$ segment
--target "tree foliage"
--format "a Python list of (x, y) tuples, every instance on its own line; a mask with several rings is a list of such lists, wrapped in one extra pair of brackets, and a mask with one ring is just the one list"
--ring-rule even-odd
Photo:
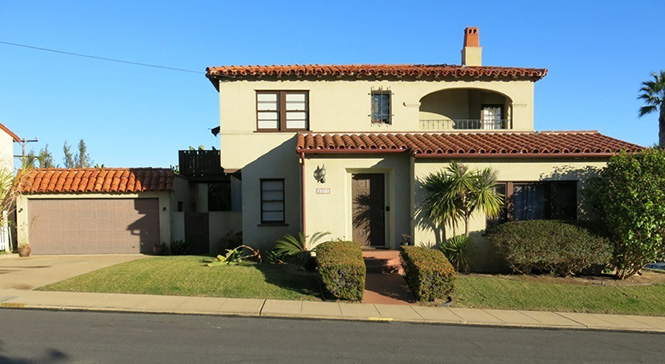
[(639, 116), (641, 117), (655, 112), (659, 112), (659, 148), (665, 149), (665, 71), (661, 70), (660, 74), (652, 73), (653, 80), (643, 82), (638, 99), (644, 100), (645, 106), (641, 107), (639, 111)]
[(83, 139), (81, 139), (78, 145), (78, 153), (74, 156), (74, 160), (77, 168), (88, 168), (92, 167), (93, 163), (88, 152), (87, 151), (87, 147)]
[(665, 233), (665, 150), (651, 149), (637, 154), (622, 154), (612, 157), (598, 177), (592, 179), (588, 197), (595, 208), (614, 246), (613, 261), (619, 278), (623, 279), (635, 275), (645, 264), (665, 258), (665, 247), (663, 240)]
[(64, 155), (63, 159), (63, 163), (65, 168), (74, 168), (75, 166), (74, 158), (73, 154), (71, 150), (71, 147), (66, 140), (63, 146), (63, 155)]
[(469, 170), (468, 166), (452, 161), (447, 168), (426, 176), (423, 182), (423, 188), (426, 194), (422, 209), (427, 217), (439, 228), (449, 224), (455, 229), (460, 222), (464, 222), (464, 235), (469, 237), (469, 220), (474, 211), (478, 209), (484, 211), (488, 217), (494, 217), (499, 214), (503, 205), (503, 196), (495, 191), (496, 181), (496, 174), (490, 167), (482, 170)]
[(93, 162), (87, 150), (87, 147), (83, 139), (81, 139), (78, 144), (76, 152), (72, 152), (70, 145), (65, 141), (63, 148), (63, 163), (65, 168), (89, 168), (93, 166)]
[(56, 167), (54, 161), (53, 156), (49, 150), (48, 149), (48, 143), (44, 148), (40, 149), (40, 151), (36, 158), (39, 163), (40, 168), (52, 168)]

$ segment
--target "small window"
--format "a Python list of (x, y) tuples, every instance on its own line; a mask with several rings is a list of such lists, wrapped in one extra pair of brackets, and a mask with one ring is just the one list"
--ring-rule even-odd
[(391, 124), (391, 92), (388, 90), (375, 90), (371, 92), (371, 119), (372, 123), (387, 124)]
[(261, 223), (285, 223), (285, 207), (284, 184), (284, 179), (260, 179), (261, 189)]
[(503, 120), (503, 107), (500, 105), (483, 105), (481, 113), (481, 129), (487, 129), (491, 130), (496, 129), (504, 129)]
[(257, 91), (257, 130), (264, 131), (285, 131), (308, 130), (308, 91)]

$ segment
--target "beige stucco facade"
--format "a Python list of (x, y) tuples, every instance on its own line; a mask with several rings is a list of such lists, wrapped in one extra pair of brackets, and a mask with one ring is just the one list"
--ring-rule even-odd
[[(497, 172), (498, 182), (529, 182), (552, 181), (577, 181), (577, 215), (581, 220), (589, 217), (588, 207), (583, 202), (583, 194), (588, 178), (596, 171), (603, 168), (607, 163), (607, 159), (592, 158), (586, 159), (551, 159), (539, 158), (535, 159), (517, 158), (509, 159), (458, 159), (457, 161), (466, 165), (473, 170), (480, 170), (488, 167)], [(428, 175), (447, 167), (451, 160), (433, 159), (419, 159), (414, 162), (413, 174), (414, 188), (412, 208), (410, 215), (412, 223), (412, 242), (418, 245), (432, 245), (438, 243), (441, 238), (441, 232), (419, 218), (418, 207), (422, 205), (423, 193), (417, 189), (417, 181), (422, 180)], [(489, 269), (495, 265), (494, 257), (485, 235), (487, 220), (485, 214), (477, 211), (472, 217), (469, 228), (471, 238), (476, 246), (476, 253), (472, 261), (472, 267)], [(449, 225), (446, 234), (447, 239), (452, 236), (452, 229)], [(457, 229), (457, 234), (462, 233), (464, 228), (461, 224)]]
[[(296, 234), (304, 229), (309, 234), (319, 231), (331, 231), (331, 237), (350, 239), (352, 234), (350, 180), (353, 173), (381, 173), (385, 175), (386, 187), (386, 203), (390, 210), (386, 214), (386, 247), (397, 247), (405, 235), (412, 235), (410, 212), (413, 173), (410, 158), (406, 153), (392, 156), (307, 156), (304, 162), (305, 226), (302, 226), (302, 159), (295, 151), (295, 132), (265, 132), (257, 130), (256, 91), (282, 91), (295, 90), (308, 92), (309, 132), (432, 132), (453, 130), (450, 119), (480, 119), (481, 105), (489, 104), (503, 106), (503, 117), (511, 121), (505, 126), (510, 129), (492, 131), (533, 130), (533, 100), (534, 80), (461, 80), (441, 81), (419, 80), (239, 80), (219, 81), (221, 162), (226, 171), (242, 171), (242, 229), (245, 242), (263, 249), (269, 249), (277, 238), (285, 234)], [(283, 178), (285, 182), (285, 225), (261, 225), (260, 179)], [(370, 122), (372, 90), (389, 90), (391, 94), (391, 124), (377, 124)], [(332, 187), (330, 194), (316, 194), (318, 183), (311, 175), (319, 165), (325, 165), (329, 177), (325, 184)]]
[[(387, 132), (422, 131), (427, 132), (451, 130), (448, 123), (423, 124), (424, 120), (445, 120), (451, 118), (480, 119), (480, 104), (504, 104), (504, 113), (511, 117), (511, 130), (533, 130), (533, 98), (534, 82), (527, 80), (512, 80), (436, 81), (416, 80), (408, 81), (332, 80), (260, 81), (239, 80), (231, 82), (223, 81), (219, 83), (221, 152), (221, 163), (224, 168), (232, 170), (241, 169), (265, 154), (274, 153), (273, 149), (290, 139), (295, 133), (257, 131), (256, 92), (268, 90), (300, 90), (309, 92), (309, 130), (313, 132)], [(391, 124), (377, 124), (370, 121), (371, 107), (370, 94), (374, 90), (391, 90)]]

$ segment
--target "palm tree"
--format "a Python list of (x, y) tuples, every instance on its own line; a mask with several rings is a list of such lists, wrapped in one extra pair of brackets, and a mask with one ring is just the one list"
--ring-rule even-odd
[(665, 149), (665, 71), (661, 70), (660, 75), (652, 72), (653, 80), (643, 82), (638, 99), (641, 99), (645, 101), (646, 106), (642, 106), (639, 111), (639, 117), (659, 111), (659, 149)]
[(503, 205), (503, 197), (495, 191), (496, 181), (496, 173), (490, 168), (471, 171), (467, 166), (453, 161), (446, 169), (428, 175), (424, 180), (423, 187), (426, 193), (426, 197), (423, 205), (426, 215), (436, 226), (441, 227), (448, 223), (452, 226), (454, 236), (456, 227), (463, 220), (465, 229), (464, 236), (469, 237), (469, 225), (470, 217), (476, 209), (482, 210), (489, 217), (494, 217), (499, 214)]

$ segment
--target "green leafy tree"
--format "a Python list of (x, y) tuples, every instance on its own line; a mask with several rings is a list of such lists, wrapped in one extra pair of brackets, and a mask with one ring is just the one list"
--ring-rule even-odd
[(495, 191), (496, 181), (496, 174), (490, 167), (482, 170), (469, 170), (468, 166), (452, 161), (446, 169), (428, 175), (423, 182), (423, 186), (426, 196), (422, 207), (428, 219), (434, 223), (438, 228), (444, 228), (447, 223), (453, 227), (453, 236), (456, 235), (456, 227), (460, 222), (464, 222), (464, 236), (469, 237), (469, 224), (470, 218), (474, 211), (481, 210), (489, 217), (494, 217), (499, 214), (503, 205), (503, 196)]
[(660, 74), (652, 73), (653, 80), (643, 82), (638, 99), (644, 100), (646, 105), (641, 107), (639, 110), (639, 116), (641, 117), (655, 112), (659, 112), (659, 148), (665, 149), (665, 71), (661, 70)]
[(613, 261), (618, 278), (624, 279), (637, 273), (646, 264), (664, 258), (665, 248), (663, 240), (665, 233), (665, 151), (658, 149), (650, 149), (637, 154), (622, 154), (612, 157), (605, 168), (600, 172), (599, 176), (590, 180), (591, 184), (587, 194), (609, 236), (614, 248)]

